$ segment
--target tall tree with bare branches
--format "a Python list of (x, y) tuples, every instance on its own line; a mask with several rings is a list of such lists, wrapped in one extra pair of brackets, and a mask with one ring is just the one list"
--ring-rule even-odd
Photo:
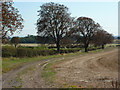
[(54, 40), (56, 44), (58, 53), (60, 50), (60, 43), (63, 37), (67, 36), (69, 33), (70, 35), (69, 30), (70, 32), (70, 27), (72, 27), (72, 23), (73, 19), (74, 18), (70, 17), (70, 13), (68, 12), (68, 8), (65, 6), (64, 5), (51, 2), (52, 3), (46, 3), (42, 5), (40, 10), (38, 11), (39, 13), (39, 19), (37, 21), (37, 25), (38, 35), (41, 36), (51, 36)]
[(91, 41), (95, 33), (98, 29), (99, 27), (100, 29), (100, 25), (98, 23), (94, 23), (96, 22), (94, 21), (90, 18), (86, 17), (79, 17), (76, 22), (75, 31), (76, 35), (80, 35), (81, 37), (81, 39), (80, 39), (83, 44), (84, 44), (85, 52), (88, 52), (87, 47), (88, 49), (89, 44)]
[(102, 46), (102, 49), (104, 49), (104, 45), (109, 44), (107, 43), (112, 43), (114, 39), (115, 38), (111, 35), (113, 34), (110, 34), (106, 31), (102, 30), (98, 30), (100, 31), (97, 31), (95, 35), (94, 34), (93, 42), (95, 46)]

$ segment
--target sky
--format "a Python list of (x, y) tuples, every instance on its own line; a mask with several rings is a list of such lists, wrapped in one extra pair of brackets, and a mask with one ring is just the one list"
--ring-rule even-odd
[[(80, 2), (74, 1), (76, 2), (58, 2), (56, 3), (63, 4), (69, 8), (69, 12), (70, 12), (72, 17), (76, 17), (77, 18), (82, 16), (92, 18), (93, 20), (101, 25), (103, 29), (112, 34), (115, 36), (119, 35), (118, 34), (118, 2), (112, 2), (114, 1), (108, 2)], [(18, 7), (19, 12), (22, 16), (24, 20), (24, 29), (19, 33), (16, 32), (13, 36), (18, 36), (23, 37), (29, 35), (27, 34), (32, 35), (37, 35), (36, 23), (38, 18), (39, 18), (38, 16), (38, 12), (36, 11), (40, 10), (40, 6), (45, 3), (47, 2), (39, 2), (35, 1), (37, 2), (14, 2), (14, 5), (17, 9)]]

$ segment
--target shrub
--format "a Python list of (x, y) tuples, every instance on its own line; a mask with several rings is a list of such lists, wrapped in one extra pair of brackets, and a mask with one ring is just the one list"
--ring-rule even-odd
[(40, 53), (37, 53), (38, 50), (37, 49), (27, 48), (18, 48), (17, 51), (17, 56), (20, 57), (32, 57), (40, 55), (38, 54)]
[(48, 55), (49, 51), (50, 50), (42, 50), (42, 55), (44, 56)]
[(26, 57), (27, 55), (27, 49), (23, 48), (17, 48), (17, 57)]
[(15, 48), (12, 46), (3, 46), (2, 49), (2, 57), (15, 57), (17, 52), (16, 48)]
[(55, 55), (54, 50), (50, 50), (46, 49), (48, 50), (41, 50), (41, 54), (44, 56), (49, 55), (53, 55), (54, 53)]
[(44, 50), (48, 49), (47, 46), (43, 45), (39, 45), (41, 46), (35, 47), (40, 50)]
[(32, 50), (33, 56), (39, 56), (39, 54), (38, 54), (36, 49), (34, 49)]
[(48, 53), (49, 55), (53, 55), (57, 53), (57, 51), (55, 50), (49, 50)]
[[(2, 53), (3, 57), (28, 57), (41, 56), (52, 55), (57, 54), (57, 50), (53, 49), (49, 49), (44, 47), (45, 48), (37, 47), (25, 47), (21, 46), (23, 47), (14, 48), (13, 46), (9, 46), (8, 48), (8, 46), (4, 46), (2, 50)], [(72, 53), (79, 51), (79, 48), (70, 48), (64, 49), (63, 47), (60, 51), (60, 53), (71, 53), (74, 52)]]
[(33, 57), (34, 55), (34, 50), (30, 48), (27, 48), (26, 51), (26, 56), (29, 57)]

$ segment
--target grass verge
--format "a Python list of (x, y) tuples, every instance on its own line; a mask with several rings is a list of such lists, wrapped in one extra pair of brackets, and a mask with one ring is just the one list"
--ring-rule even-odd
[(59, 55), (58, 53), (58, 55), (44, 56), (35, 57), (29, 58), (13, 58), (15, 57), (7, 58), (3, 58), (2, 61), (2, 72), (3, 74), (8, 72), (9, 71), (20, 67), (26, 64), (31, 62), (38, 61), (46, 59), (56, 58), (61, 56), (63, 55)]
[(53, 83), (54, 79), (54, 75), (56, 74), (55, 70), (51, 67), (53, 64), (54, 63), (50, 63), (46, 65), (42, 74), (42, 77), (44, 77), (46, 81), (49, 81), (49, 83)]

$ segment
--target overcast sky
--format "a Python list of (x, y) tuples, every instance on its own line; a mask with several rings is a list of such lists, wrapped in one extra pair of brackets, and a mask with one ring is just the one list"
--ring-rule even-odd
[[(118, 2), (113, 2), (114, 1), (110, 2), (61, 2), (58, 3), (63, 4), (69, 8), (69, 12), (72, 14), (70, 15), (77, 18), (78, 17), (79, 17), (83, 16), (91, 18), (96, 22), (100, 24), (102, 27), (102, 28), (115, 36), (118, 35)], [(40, 18), (36, 15), (38, 15), (38, 12), (36, 11), (40, 10), (40, 6), (45, 3), (47, 2), (15, 2), (14, 5), (18, 9), (24, 20), (24, 27), (23, 31), (22, 31), (19, 33), (15, 33), (14, 36), (18, 36), (22, 37), (28, 35), (28, 34), (33, 35), (37, 35), (37, 31), (36, 27), (35, 23), (36, 24), (38, 18)]]

